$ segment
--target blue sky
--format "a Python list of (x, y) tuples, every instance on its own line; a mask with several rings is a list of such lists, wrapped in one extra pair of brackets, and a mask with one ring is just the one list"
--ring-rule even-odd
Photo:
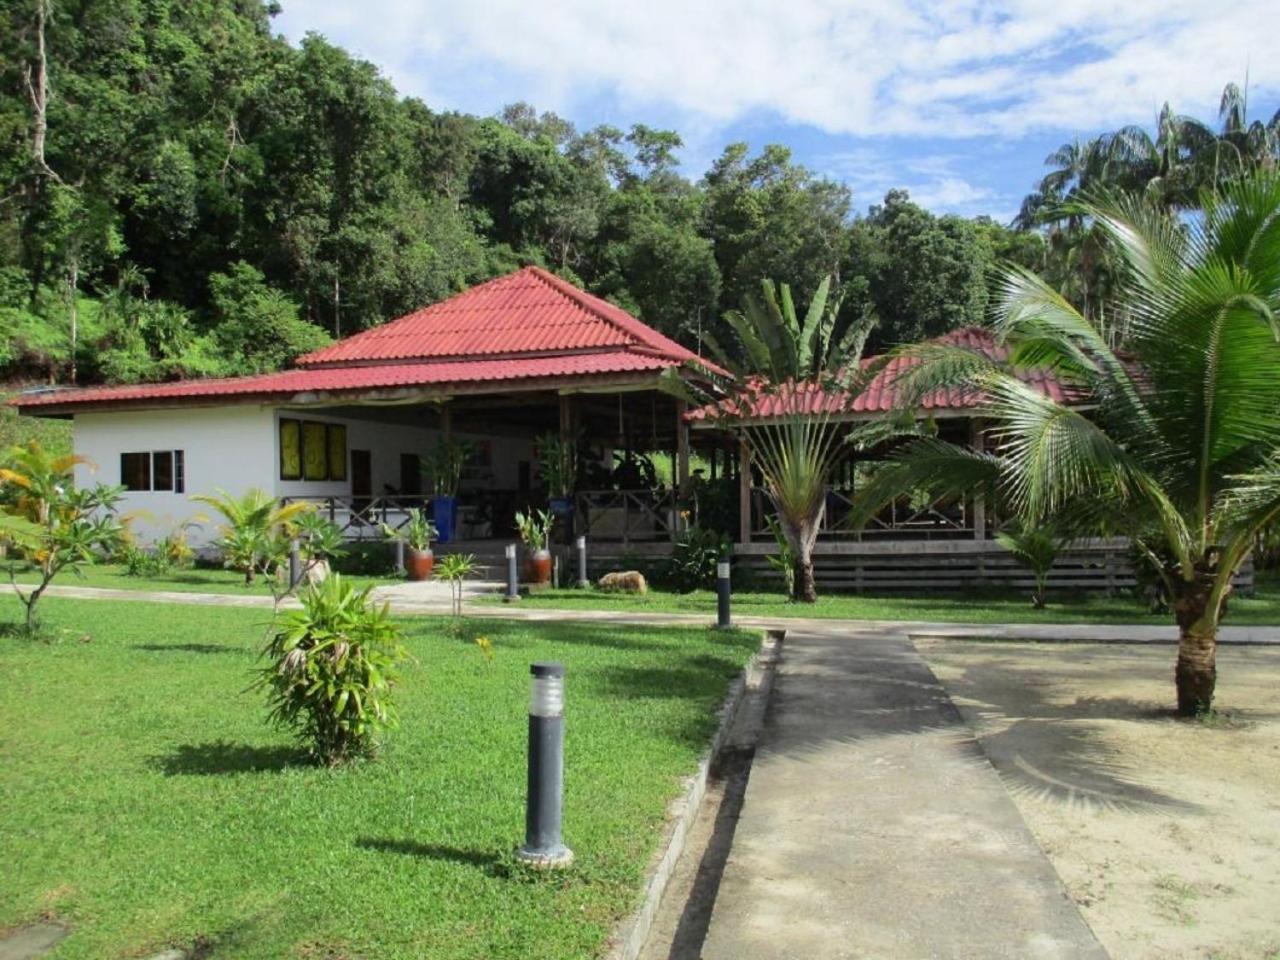
[(1280, 106), (1279, 3), (1274, 0), (1126, 0), (954, 0), (928, 3), (897, 0), (653, 0), (643, 3), (570, 0), (286, 0), (275, 28), (295, 41), (311, 30), (379, 65), (401, 92), (421, 97), (433, 108), (492, 114), (520, 99), (568, 118), (582, 130), (605, 121), (624, 128), (635, 122), (677, 129), (684, 139), (684, 172), (697, 177), (730, 141), (785, 143), (806, 166), (850, 184), (859, 211), (897, 185), (934, 211), (1010, 218), (1042, 170), (1043, 158), (1063, 142), (1135, 122), (1151, 127), (1162, 102), (1204, 120), (1214, 120), (1223, 85), (1249, 77), (1250, 116), (1268, 120)]

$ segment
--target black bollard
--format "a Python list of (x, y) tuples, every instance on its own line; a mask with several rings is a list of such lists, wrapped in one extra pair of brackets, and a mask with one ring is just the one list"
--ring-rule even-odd
[(731, 577), (730, 564), (726, 559), (717, 563), (717, 627), (723, 629), (731, 628), (731, 612), (730, 608), (731, 590)]
[(587, 550), (586, 535), (577, 537), (576, 544), (578, 572), (578, 579), (577, 586), (580, 588), (587, 588), (591, 585), (587, 573)]
[(403, 540), (398, 537), (394, 539), (394, 556), (395, 572), (399, 575), (404, 575), (406, 572), (405, 557), (405, 544)]
[(300, 545), (297, 537), (290, 540), (289, 555), (289, 589), (291, 592), (296, 589), (302, 578), (302, 568), (300, 552)]
[(520, 599), (519, 592), (517, 563), (518, 551), (517, 545), (513, 543), (506, 546), (505, 553), (507, 564), (507, 591), (503, 602), (514, 602)]
[(517, 859), (539, 868), (557, 868), (569, 866), (574, 854), (562, 841), (564, 710), (564, 667), (561, 663), (543, 662), (531, 664), (532, 685), (529, 718), (528, 756), (528, 783), (525, 844), (517, 851)]

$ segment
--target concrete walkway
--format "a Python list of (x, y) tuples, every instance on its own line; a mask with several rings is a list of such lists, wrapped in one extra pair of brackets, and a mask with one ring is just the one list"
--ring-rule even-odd
[[(1050, 642), (1176, 643), (1176, 628), (1171, 624), (975, 624), (947, 622), (852, 620), (776, 616), (734, 616), (735, 625), (749, 628), (828, 631), (840, 630), (858, 633), (890, 632), (911, 637), (971, 637)], [(475, 601), (495, 596), (500, 587), (492, 582), (469, 581), (464, 592), (465, 616), (549, 622), (573, 621), (624, 624), (705, 625), (714, 619), (714, 613), (652, 613), (635, 611), (570, 609)], [(139, 590), (58, 584), (50, 585), (46, 595), (95, 600), (114, 600), (271, 609), (272, 597), (259, 595)], [(421, 583), (401, 583), (375, 587), (372, 594), (374, 600), (390, 602), (394, 612), (405, 615), (442, 615), (450, 612), (447, 584), (430, 581)], [(1220, 644), (1280, 645), (1280, 626), (1223, 626), (1219, 634)], [(280, 605), (285, 608), (298, 607), (296, 599), (288, 598)]]
[(906, 637), (873, 631), (826, 630), (788, 633), (768, 719), (756, 755), (702, 955), (707, 960), (931, 959), (1105, 960), (1106, 955), (1083, 920), (949, 697)]

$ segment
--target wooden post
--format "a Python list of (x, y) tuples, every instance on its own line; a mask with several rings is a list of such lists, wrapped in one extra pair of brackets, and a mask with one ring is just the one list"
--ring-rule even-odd
[(745, 441), (739, 439), (739, 503), (740, 533), (739, 542), (748, 544), (751, 540), (751, 461), (749, 449)]
[(559, 434), (561, 442), (566, 444), (572, 441), (572, 407), (570, 394), (559, 394)]
[(677, 473), (676, 480), (678, 487), (682, 490), (686, 487), (689, 477), (689, 442), (688, 427), (684, 419), (687, 407), (686, 401), (678, 401), (676, 405), (676, 412), (677, 460), (676, 469)]
[[(979, 489), (973, 496), (973, 516), (974, 540), (983, 541), (987, 540), (985, 494)], [(983, 447), (983, 439), (982, 424), (979, 419), (975, 418), (970, 421), (971, 445), (974, 450), (981, 451)]]

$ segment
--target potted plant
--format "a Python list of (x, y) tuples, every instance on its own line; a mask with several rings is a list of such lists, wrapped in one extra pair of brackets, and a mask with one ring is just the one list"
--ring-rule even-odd
[(528, 513), (516, 512), (515, 520), (520, 537), (526, 547), (525, 580), (531, 584), (540, 585), (550, 583), (552, 568), (552, 558), (547, 546), (554, 519), (550, 512), (544, 510), (532, 511)]
[(551, 514), (559, 518), (568, 518), (573, 512), (573, 492), (576, 474), (576, 445), (572, 439), (565, 439), (555, 433), (549, 432), (538, 437), (536, 441), (542, 477), (547, 489)]
[(423, 510), (414, 508), (408, 512), (408, 520), (399, 530), (384, 524), (383, 531), (389, 537), (404, 541), (406, 548), (405, 563), (408, 579), (412, 581), (422, 581), (428, 579), (431, 575), (434, 564), (434, 557), (430, 542), (436, 537), (436, 527), (426, 516)]
[(420, 459), (429, 485), (433, 518), (437, 533), (437, 541), (444, 543), (456, 539), (457, 519), (457, 495), (463, 469), (474, 452), (474, 445), (468, 441), (441, 436), (438, 440), (434, 449)]

